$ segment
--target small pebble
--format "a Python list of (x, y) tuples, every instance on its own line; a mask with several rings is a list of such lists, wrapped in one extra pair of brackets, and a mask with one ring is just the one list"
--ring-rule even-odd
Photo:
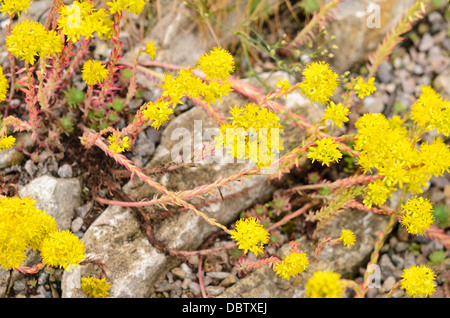
[(176, 267), (172, 269), (172, 272), (174, 276), (182, 280), (186, 277), (186, 272), (182, 269), (184, 268), (178, 267)]
[(206, 273), (207, 276), (214, 279), (222, 280), (229, 276), (229, 273), (227, 272), (210, 272)]
[(72, 178), (73, 174), (72, 168), (71, 165), (67, 164), (63, 164), (60, 168), (59, 166), (58, 173), (57, 171), (59, 177), (64, 178)]
[(201, 293), (201, 289), (199, 284), (195, 282), (191, 282), (189, 285), (189, 289), (195, 296), (199, 296)]
[(382, 287), (382, 291), (386, 293), (388, 293), (394, 286), (396, 282), (396, 281), (395, 277), (391, 276), (389, 276), (383, 283)]
[(225, 287), (219, 286), (206, 286), (205, 289), (206, 294), (212, 296), (219, 296), (225, 289)]
[(76, 217), (72, 222), (71, 229), (73, 233), (80, 231), (81, 227), (82, 228), (84, 220), (80, 217)]

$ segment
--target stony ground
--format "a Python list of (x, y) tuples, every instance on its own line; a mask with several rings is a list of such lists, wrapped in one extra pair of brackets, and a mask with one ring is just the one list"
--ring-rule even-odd
[[(398, 46), (390, 60), (383, 63), (377, 75), (378, 92), (364, 101), (365, 110), (369, 112), (381, 112), (388, 116), (405, 112), (416, 98), (420, 85), (432, 84), (445, 98), (450, 99), (450, 90), (448, 86), (450, 82), (450, 58), (448, 53), (450, 49), (450, 11), (438, 10), (429, 14), (408, 33), (407, 40)], [(237, 260), (236, 250), (228, 249), (201, 257), (196, 255), (185, 258), (181, 265), (174, 268), (166, 275), (166, 279), (155, 286), (155, 292), (150, 297), (178, 298), (215, 297), (220, 296), (227, 288), (237, 283), (245, 274), (236, 271), (235, 264)], [(382, 275), (380, 289), (371, 289), (366, 297), (383, 297), (392, 287), (402, 274), (402, 269), (413, 264), (432, 264), (438, 274), (437, 281), (439, 285), (435, 297), (450, 297), (450, 285), (448, 252), (442, 245), (421, 236), (411, 237), (400, 227), (396, 227), (381, 251), (379, 262)], [(20, 188), (40, 176), (49, 175), (59, 178), (77, 178), (83, 181), (80, 196), (82, 203), (76, 210), (76, 216), (70, 220), (69, 228), (81, 238), (89, 226), (102, 211), (104, 207), (92, 201), (92, 195), (88, 193), (96, 182), (93, 171), (85, 171), (86, 163), (78, 164), (71, 160), (56, 158), (52, 153), (43, 153), (39, 163), (24, 157), (18, 157), (19, 164), (4, 166), (0, 171)], [(15, 274), (16, 278), (10, 290), (10, 297), (23, 298), (55, 298), (61, 296), (61, 285), (62, 270), (47, 269), (35, 274)], [(160, 142), (160, 133), (153, 130), (149, 130), (139, 136), (135, 151), (128, 156), (136, 161), (142, 160), (141, 164), (145, 165)], [(432, 179), (426, 195), (435, 205), (450, 206), (450, 177), (448, 173), (442, 177)], [(89, 163), (92, 169), (112, 170), (118, 168), (113, 162), (103, 159), (94, 152)], [(278, 244), (268, 247), (268, 254), (274, 254), (278, 246), (302, 235), (300, 231), (279, 232)], [(208, 248), (221, 247), (230, 243), (227, 237), (210, 237)], [(99, 185), (96, 189), (100, 195), (107, 195), (107, 187)], [(441, 252), (446, 255), (442, 263), (435, 261), (436, 255)], [(352, 277), (357, 281), (361, 281), (366, 267), (361, 266), (360, 276)], [(404, 291), (398, 290), (392, 297), (404, 297)], [(364, 74), (364, 67), (354, 71)], [(11, 160), (3, 156), (0, 160), (6, 161)], [(449, 223), (445, 233), (450, 234)], [(351, 297), (352, 293), (347, 293), (346, 297)], [(185, 110), (193, 105), (187, 104)]]

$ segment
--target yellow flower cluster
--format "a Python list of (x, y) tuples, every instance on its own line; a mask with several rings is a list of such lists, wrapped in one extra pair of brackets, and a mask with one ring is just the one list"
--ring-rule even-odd
[(250, 249), (256, 256), (259, 253), (263, 253), (263, 246), (268, 243), (269, 237), (269, 233), (259, 221), (256, 218), (251, 217), (247, 218), (242, 218), (237, 221), (234, 229), (230, 237), (236, 241), (239, 249), (243, 249), (246, 254)]
[(406, 203), (402, 204), (402, 213), (400, 223), (405, 226), (407, 230), (410, 234), (417, 235), (422, 235), (425, 229), (427, 229), (434, 223), (433, 207), (430, 201), (421, 197), (415, 197), (410, 198)]
[(208, 54), (203, 54), (200, 58), (197, 64), (200, 69), (206, 74), (206, 80), (213, 79), (225, 81), (230, 75), (234, 70), (234, 60), (232, 56), (229, 52), (218, 47), (216, 47)]
[(354, 233), (350, 230), (343, 229), (342, 231), (341, 229), (341, 233), (340, 240), (344, 243), (342, 244), (346, 246), (349, 248), (350, 246), (355, 244), (355, 242), (356, 238)]
[(58, 230), (49, 233), (47, 237), (43, 241), (40, 250), (43, 262), (49, 266), (57, 267), (58, 266), (68, 270), (75, 266), (79, 265), (81, 261), (85, 258), (85, 249), (83, 244), (78, 237), (71, 232), (67, 230), (62, 231)]
[(15, 143), (16, 139), (12, 136), (6, 136), (0, 140), (0, 150), (3, 149), (8, 149), (12, 147)]
[(284, 149), (280, 138), (280, 134), (283, 129), (275, 112), (267, 108), (258, 106), (253, 103), (249, 103), (242, 107), (235, 106), (231, 111), (231, 115), (232, 123), (223, 124), (220, 128), (220, 133), (216, 138), (216, 148), (224, 147), (229, 149), (229, 152), (233, 158), (244, 159), (249, 159), (256, 164), (258, 168), (267, 167), (273, 162), (279, 152)]
[(83, 1), (75, 0), (71, 5), (61, 5), (59, 9), (58, 25), (58, 29), (61, 29), (64, 35), (73, 42), (77, 42), (80, 37), (92, 38), (95, 31), (100, 38), (110, 38), (112, 34), (112, 28), (113, 22), (109, 17), (108, 11), (104, 8), (97, 10), (90, 1)]
[(3, 69), (1, 65), (0, 67), (0, 102), (4, 100), (5, 100), (7, 91), (9, 87), (8, 81), (3, 72)]
[(36, 200), (31, 199), (27, 197), (23, 198), (13, 197), (2, 197), (0, 200), (0, 267), (5, 269), (18, 268), (24, 260), (26, 256), (26, 252), (30, 247), (34, 250), (40, 250), (44, 264), (51, 266), (55, 266), (59, 265), (67, 269), (71, 266), (78, 265), (84, 257), (84, 246), (80, 240), (70, 232), (58, 232), (57, 225), (55, 219), (43, 211), (35, 207)]
[(358, 130), (354, 147), (360, 154), (357, 160), (364, 172), (375, 170), (383, 179), (372, 182), (368, 187), (368, 191), (364, 201), (365, 206), (371, 207), (373, 203), (379, 205), (385, 203), (397, 186), (402, 189), (405, 183), (408, 190), (413, 193), (419, 193), (423, 191), (421, 187), (433, 176), (439, 176), (450, 169), (450, 149), (440, 138), (436, 138), (431, 143), (423, 142), (418, 148), (409, 134), (407, 129), (397, 117), (388, 120), (380, 113), (363, 114), (354, 125)]
[(231, 86), (227, 78), (230, 72), (234, 70), (234, 60), (229, 52), (221, 48), (214, 48), (210, 53), (202, 55), (196, 64), (206, 75), (206, 82), (194, 75), (193, 69), (181, 69), (177, 77), (170, 74), (165, 74), (162, 85), (163, 92), (162, 97), (169, 97), (174, 106), (181, 102), (182, 97), (187, 96), (194, 99), (201, 98), (209, 105), (217, 100), (221, 100), (221, 97), (231, 91)]
[(315, 62), (308, 64), (302, 74), (303, 78), (302, 83), (298, 86), (301, 93), (312, 101), (317, 103), (326, 104), (337, 89), (339, 81), (338, 75), (334, 73), (328, 64), (322, 61), (320, 62)]
[(111, 8), (109, 10), (111, 14), (114, 14), (119, 13), (125, 10), (129, 12), (131, 11), (135, 14), (137, 14), (141, 13), (144, 8), (146, 4), (147, 0), (113, 0), (110, 2), (105, 3)]
[(83, 291), (88, 297), (93, 298), (104, 298), (109, 295), (109, 289), (111, 286), (111, 284), (106, 282), (106, 278), (99, 279), (94, 277), (83, 277), (81, 280), (81, 287)]
[(435, 290), (436, 285), (435, 281), (436, 275), (431, 268), (425, 265), (420, 265), (416, 266), (412, 266), (404, 270), (401, 280), (401, 285), (408, 295), (412, 297), (420, 297), (429, 296), (433, 294)]
[(150, 101), (146, 104), (147, 108), (142, 111), (143, 118), (147, 120), (152, 121), (151, 126), (156, 129), (159, 129), (165, 122), (169, 121), (169, 116), (173, 114), (173, 110), (174, 109), (170, 108), (171, 103), (162, 99), (160, 99), (154, 103)]
[(130, 149), (130, 143), (129, 138), (130, 137), (126, 136), (122, 139), (114, 134), (113, 132), (108, 138), (109, 143), (108, 147), (113, 153), (118, 154), (116, 153), (121, 153)]
[(315, 272), (305, 285), (305, 295), (310, 298), (342, 298), (344, 292), (341, 280), (340, 274), (328, 270), (326, 271), (319, 271)]
[(363, 78), (359, 77), (358, 76), (357, 82), (354, 87), (354, 89), (359, 98), (362, 99), (365, 97), (369, 96), (374, 92), (377, 90), (377, 89), (374, 83), (375, 79), (374, 77), (370, 78), (367, 82), (364, 82)]
[(338, 146), (331, 137), (327, 137), (321, 139), (316, 142), (317, 147), (308, 147), (308, 153), (307, 157), (311, 159), (313, 163), (316, 160), (321, 161), (323, 165), (329, 166), (330, 163), (334, 161), (339, 161), (340, 158), (342, 158), (342, 153), (339, 151)]
[(425, 86), (421, 88), (421, 95), (412, 106), (411, 111), (411, 118), (417, 125), (430, 131), (436, 129), (437, 133), (441, 133), (445, 135), (450, 135), (450, 101), (441, 98), (439, 94), (432, 89), (431, 86)]
[(282, 278), (287, 280), (291, 277), (294, 277), (302, 272), (306, 270), (309, 265), (309, 261), (306, 253), (302, 252), (292, 251), (291, 253), (283, 257), (282, 261), (274, 266), (275, 273)]
[(54, 30), (47, 31), (41, 23), (33, 21), (25, 20), (14, 26), (10, 35), (6, 38), (7, 50), (13, 55), (18, 58), (20, 58), (33, 65), (35, 61), (35, 56), (39, 56), (42, 58), (46, 58), (62, 51), (62, 44), (61, 37)]
[(4, 0), (0, 1), (0, 12), (3, 12), (3, 15), (8, 14), (16, 14), (19, 16), (22, 11), (27, 12), (27, 9), (31, 8), (31, 4), (32, 0)]
[(107, 70), (105, 65), (103, 65), (100, 61), (94, 60), (89, 60), (84, 63), (82, 70), (82, 76), (87, 85), (93, 85), (101, 83), (105, 80), (108, 75), (108, 70)]
[(326, 120), (331, 119), (334, 125), (335, 124), (338, 128), (342, 127), (344, 123), (349, 121), (348, 117), (349, 111), (350, 110), (341, 103), (336, 104), (332, 101), (330, 101), (330, 103), (325, 110), (323, 117)]

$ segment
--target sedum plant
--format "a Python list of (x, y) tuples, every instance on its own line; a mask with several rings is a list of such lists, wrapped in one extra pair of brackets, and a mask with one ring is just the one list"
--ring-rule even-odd
[[(6, 41), (10, 63), (9, 81), (0, 67), (0, 100), (9, 105), (17, 83), (21, 86), (27, 108), (27, 121), (11, 115), (3, 117), (0, 132), (0, 149), (8, 149), (15, 145), (14, 132), (29, 131), (39, 147), (61, 147), (60, 135), (78, 132), (80, 143), (87, 149), (94, 147), (98, 148), (146, 184), (158, 191), (159, 195), (142, 202), (126, 202), (97, 198), (99, 202), (133, 207), (173, 205), (188, 210), (226, 233), (235, 243), (231, 246), (260, 257), (255, 260), (243, 257), (237, 265), (240, 270), (247, 271), (268, 265), (280, 278), (288, 280), (299, 275), (315, 262), (325, 246), (341, 245), (352, 249), (359, 242), (351, 230), (341, 228), (341, 237), (318, 237), (315, 255), (307, 255), (295, 241), (290, 241), (290, 252), (281, 259), (275, 256), (265, 257), (265, 247), (269, 242), (271, 231), (302, 214), (319, 228), (348, 208), (356, 208), (365, 213), (389, 214), (389, 224), (380, 235), (369, 263), (375, 264), (385, 239), (398, 220), (411, 235), (426, 235), (448, 243), (449, 238), (432, 227), (434, 221), (432, 204), (422, 197), (423, 187), (432, 176), (442, 175), (450, 170), (450, 149), (439, 136), (430, 142), (423, 142), (424, 134), (431, 131), (447, 136), (450, 132), (450, 104), (429, 86), (423, 87), (420, 96), (412, 106), (410, 114), (388, 118), (381, 114), (364, 114), (354, 123), (355, 133), (340, 136), (327, 130), (326, 121), (339, 128), (349, 122), (349, 116), (356, 105), (376, 91), (373, 74), (415, 20), (421, 17), (427, 1), (417, 0), (388, 35), (371, 58), (367, 77), (358, 76), (344, 81), (325, 61), (313, 61), (304, 67), (301, 78), (296, 84), (280, 79), (273, 91), (263, 94), (253, 86), (234, 77), (235, 65), (233, 56), (225, 48), (217, 47), (204, 53), (194, 65), (187, 67), (157, 63), (150, 64), (177, 71), (159, 74), (139, 65), (138, 58), (145, 53), (151, 61), (156, 56), (158, 48), (152, 40), (139, 51), (127, 75), (129, 85), (124, 103), (119, 106), (117, 92), (122, 43), (119, 39), (122, 16), (127, 12), (138, 15), (147, 4), (146, 0), (111, 0), (98, 9), (92, 1), (75, 1), (70, 5), (54, 0), (45, 24), (27, 20), (8, 26)], [(220, 134), (214, 141), (215, 148), (227, 147), (232, 158), (250, 160), (255, 166), (212, 183), (175, 193), (154, 180), (123, 154), (132, 149), (138, 133), (148, 127), (159, 129), (171, 121), (176, 106), (187, 100), (191, 100), (211, 117), (220, 128)], [(309, 202), (297, 211), (281, 210), (276, 213), (281, 220), (266, 227), (254, 216), (240, 218), (231, 229), (208, 216), (188, 201), (193, 198), (213, 194), (234, 181), (258, 175), (266, 168), (271, 168), (271, 178), (280, 178), (292, 168), (308, 160), (327, 166), (339, 163), (344, 154), (352, 159), (358, 170), (352, 176), (332, 182), (318, 180), (302, 189), (325, 189), (330, 202), (315, 211), (316, 201)], [(34, 206), (31, 200), (3, 197), (0, 202), (5, 208), (0, 211), (0, 266), (25, 271), (21, 266), (28, 248), (40, 250), (45, 265), (68, 268), (89, 263), (85, 258), (83, 244), (70, 232), (57, 230), (54, 220)], [(155, 100), (144, 103), (124, 127), (94, 125), (94, 116), (117, 120), (111, 113), (111, 104), (116, 116), (136, 94), (136, 75), (138, 71), (157, 77), (160, 82), (161, 96)], [(306, 285), (309, 297), (341, 297), (344, 285), (355, 289), (357, 296), (364, 297), (367, 287), (366, 281), (360, 285), (343, 279), (333, 272), (317, 272)], [(312, 102), (323, 104), (326, 109), (321, 122), (311, 125), (301, 116), (285, 108), (279, 101), (297, 91)], [(432, 269), (421, 267), (405, 270), (403, 279), (396, 286), (401, 286), (413, 297), (432, 294), (434, 289)], [(281, 156), (284, 147), (281, 132), (286, 121), (307, 131), (307, 138)], [(322, 27), (329, 12), (340, 1), (333, 1), (321, 8), (319, 12), (295, 39), (295, 43), (304, 43), (318, 24)], [(234, 91), (250, 100), (244, 107), (230, 105), (231, 118), (224, 118), (213, 104)], [(112, 43), (113, 47), (107, 61), (92, 60), (88, 49), (95, 36)], [(82, 282), (83, 289), (91, 297), (106, 297), (109, 286), (103, 279), (85, 278)], [(12, 1), (2, 0), (1, 11), (11, 19), (31, 6), (31, 0)], [(76, 74), (81, 74), (87, 88), (82, 94), (68, 85)], [(76, 108), (77, 131), (69, 124), (60, 121)], [(402, 194), (399, 206), (389, 209), (386, 204), (397, 190)], [(171, 255), (183, 255), (183, 251), (168, 250)], [(141, 214), (143, 222), (150, 222), (148, 216)], [(48, 127), (48, 132), (42, 132), (42, 126)]]

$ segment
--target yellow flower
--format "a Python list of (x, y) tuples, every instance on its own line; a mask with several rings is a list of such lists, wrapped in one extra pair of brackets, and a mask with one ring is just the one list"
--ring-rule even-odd
[(38, 22), (25, 20), (14, 26), (10, 35), (6, 38), (7, 50), (12, 54), (18, 58), (20, 58), (33, 65), (35, 61), (35, 56), (38, 55), (42, 58), (45, 58), (49, 56), (54, 56), (62, 50), (62, 43), (60, 38), (55, 31), (47, 31), (43, 25)]
[(35, 250), (40, 249), (43, 241), (49, 234), (57, 230), (57, 225), (55, 219), (43, 211), (35, 207), (36, 200), (26, 197), (22, 198), (16, 197), (2, 197), (0, 200), (0, 267), (5, 269), (16, 268), (25, 260), (27, 250), (31, 248)]
[(89, 60), (85, 62), (83, 66), (82, 73), (83, 78), (87, 85), (94, 85), (100, 83), (102, 83), (108, 75), (108, 70), (107, 70), (105, 65), (102, 65), (101, 61), (93, 60)]
[(7, 91), (9, 87), (8, 81), (3, 72), (3, 69), (1, 65), (0, 67), (0, 102), (4, 100), (5, 100)]
[(113, 153), (121, 153), (130, 149), (130, 143), (129, 138), (130, 137), (126, 136), (122, 139), (119, 138), (121, 137), (117, 137), (114, 133), (108, 137), (109, 144), (108, 147)]
[(414, 122), (430, 131), (434, 129), (439, 133), (446, 135), (450, 135), (450, 102), (441, 98), (439, 93), (435, 92), (430, 86), (425, 86), (421, 88), (421, 94), (418, 100), (415, 101), (411, 108), (411, 118)]
[(433, 294), (435, 290), (436, 285), (435, 281), (436, 275), (431, 268), (425, 265), (420, 265), (416, 266), (412, 266), (408, 268), (403, 270), (403, 274), (401, 280), (401, 285), (408, 295), (412, 297), (420, 297), (429, 296)]
[(94, 277), (83, 277), (81, 280), (81, 287), (83, 291), (88, 297), (95, 298), (104, 298), (109, 295), (109, 289), (111, 286), (111, 284), (106, 282), (106, 278), (99, 279)]
[(112, 2), (107, 2), (106, 4), (110, 7), (109, 10), (111, 14), (119, 13), (124, 10), (129, 11), (127, 12), (131, 11), (135, 14), (139, 14), (142, 11), (146, 4), (146, 0), (112, 0)]
[(331, 103), (327, 107), (323, 116), (325, 120), (330, 119), (331, 119), (336, 126), (340, 128), (342, 127), (344, 123), (349, 121), (348, 115), (349, 111), (349, 109), (340, 103), (336, 104), (332, 101), (329, 102)]
[(326, 271), (319, 271), (315, 272), (305, 285), (305, 295), (310, 298), (342, 298), (344, 290), (343, 291), (342, 283), (340, 278), (340, 274), (328, 270)]
[(434, 222), (433, 207), (429, 199), (425, 199), (422, 197), (413, 196), (415, 197), (410, 198), (406, 203), (402, 204), (402, 212), (401, 219), (400, 223), (405, 226), (408, 233), (415, 235), (422, 235), (426, 229), (428, 229)]
[(43, 262), (49, 266), (53, 266), (55, 267), (59, 266), (65, 269), (68, 269), (75, 265), (79, 265), (81, 261), (85, 258), (85, 248), (83, 242), (71, 232), (67, 230), (62, 231), (55, 231), (49, 234), (43, 241), (40, 249)]
[(316, 142), (317, 147), (312, 147), (308, 148), (308, 153), (307, 157), (312, 159), (313, 164), (315, 160), (321, 161), (323, 165), (329, 166), (330, 163), (334, 161), (339, 161), (340, 158), (342, 158), (342, 153), (339, 151), (338, 146), (331, 137), (327, 137), (321, 139)]
[(5, 14), (9, 14), (16, 13), (19, 18), (22, 11), (26, 13), (28, 8), (31, 8), (31, 4), (32, 0), (3, 0), (1, 1), (0, 2), (1, 6), (0, 11), (3, 12), (3, 17)]
[(142, 111), (143, 118), (147, 120), (152, 121), (151, 126), (156, 129), (159, 129), (165, 122), (169, 121), (169, 115), (173, 114), (173, 110), (170, 106), (170, 103), (162, 99), (161, 99), (154, 103), (151, 101), (147, 103), (147, 108)]
[(58, 27), (68, 38), (74, 42), (78, 41), (80, 37), (91, 38), (96, 31), (101, 38), (108, 37), (112, 34), (112, 22), (108, 17), (108, 12), (104, 9), (96, 10), (92, 2), (75, 0), (71, 5), (63, 5), (59, 8)]
[(350, 230), (348, 230), (342, 229), (341, 232), (340, 240), (344, 243), (342, 244), (346, 246), (349, 248), (350, 246), (355, 244), (355, 242), (356, 238), (354, 233)]
[(275, 265), (274, 268), (276, 274), (282, 278), (287, 280), (291, 277), (295, 276), (306, 270), (309, 264), (309, 261), (306, 253), (302, 252), (292, 251), (291, 253), (283, 257), (282, 262)]
[(387, 186), (383, 180), (378, 179), (368, 184), (368, 190), (366, 195), (363, 201), (364, 205), (370, 208), (372, 207), (372, 204), (381, 205), (385, 203), (388, 197), (392, 197), (392, 193), (395, 189), (395, 188)]
[(282, 145), (282, 141), (279, 137), (283, 129), (275, 112), (265, 107), (257, 106), (253, 103), (249, 103), (242, 107), (235, 106), (231, 111), (232, 124), (225, 124), (220, 127), (220, 134), (216, 139), (216, 148), (224, 147), (229, 149), (230, 154), (233, 158), (244, 159), (249, 159), (256, 164), (258, 168), (270, 166), (280, 151), (284, 149)]
[(146, 49), (145, 51), (149, 56), (152, 60), (157, 54), (156, 53), (157, 47), (155, 45), (154, 41), (149, 41), (146, 45)]
[(229, 75), (234, 71), (234, 60), (231, 54), (227, 50), (217, 47), (216, 47), (208, 54), (203, 54), (200, 58), (198, 62), (198, 66), (206, 75), (207, 80), (211, 78), (218, 80), (226, 80)]
[(334, 73), (328, 64), (322, 61), (323, 62), (315, 62), (308, 64), (302, 74), (303, 76), (303, 80), (299, 87), (300, 92), (312, 101), (315, 102), (325, 104), (329, 101), (329, 99), (335, 92), (337, 88), (339, 80), (338, 75)]
[(232, 232), (231, 238), (237, 242), (239, 249), (243, 249), (246, 254), (249, 250), (258, 255), (258, 253), (263, 253), (263, 245), (268, 243), (269, 238), (269, 234), (262, 224), (260, 224), (258, 220), (252, 217), (243, 219), (239, 219), (236, 223), (235, 229)]
[(12, 147), (15, 143), (16, 139), (12, 136), (6, 136), (0, 140), (0, 149), (8, 149)]
[(354, 89), (360, 99), (362, 99), (367, 96), (369, 96), (374, 92), (377, 90), (377, 89), (374, 83), (375, 79), (374, 77), (370, 78), (366, 84), (363, 79), (364, 78), (359, 77), (357, 81), (357, 83), (354, 87)]
[(291, 87), (288, 81), (288, 80), (284, 79), (286, 80), (277, 79), (276, 87), (282, 92), (288, 91), (290, 88)]

